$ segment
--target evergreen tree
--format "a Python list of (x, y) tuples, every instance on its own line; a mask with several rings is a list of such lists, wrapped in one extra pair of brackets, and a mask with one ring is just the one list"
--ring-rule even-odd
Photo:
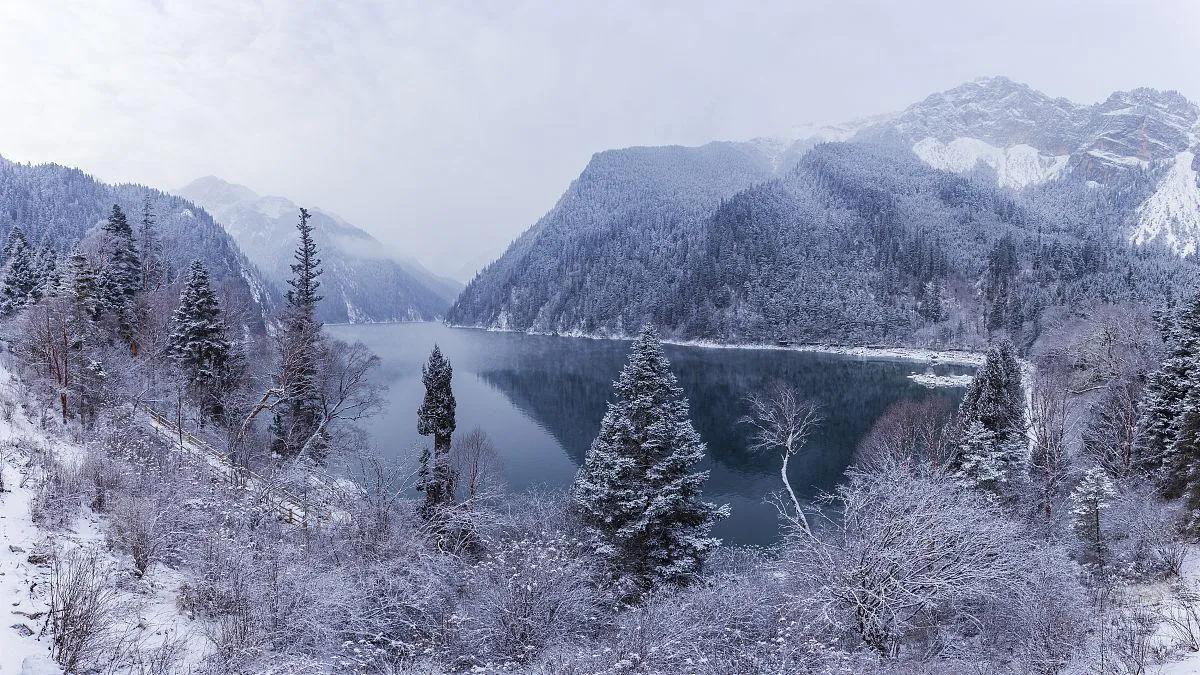
[(962, 437), (956, 463), (957, 477), (968, 485), (1000, 493), (1017, 478), (1017, 472), (1024, 467), (1027, 444), (1026, 406), (1020, 366), (1011, 342), (1001, 338), (990, 348), (983, 364), (965, 393), (959, 412)]
[(1163, 491), (1169, 497), (1176, 497), (1183, 493), (1191, 479), (1191, 468), (1200, 456), (1200, 396), (1193, 383), (1200, 370), (1200, 294), (1191, 300), (1179, 317), (1164, 317), (1160, 322), (1170, 351), (1161, 366), (1148, 379), (1142, 400), (1138, 442), (1136, 446), (1139, 467), (1158, 473)]
[(700, 500), (707, 473), (693, 471), (703, 457), (704, 445), (689, 419), (689, 406), (663, 352), (657, 333), (648, 326), (637, 336), (627, 362), (614, 386), (614, 400), (610, 401), (599, 432), (576, 479), (572, 495), (573, 504), (593, 534), (594, 549), (605, 560), (619, 591), (633, 598), (660, 584), (685, 584), (699, 572), (706, 557), (720, 541), (709, 536), (715, 521), (727, 514), (727, 509)]
[(101, 302), (99, 284), (99, 280), (95, 270), (86, 256), (76, 249), (69, 258), (68, 281), (68, 294), (72, 299), (80, 315), (89, 325), (93, 325), (99, 320), (101, 311)]
[(454, 498), (456, 475), (450, 463), (451, 438), (456, 426), (455, 414), (456, 404), (451, 385), (453, 371), (449, 361), (444, 358), (439, 347), (435, 345), (426, 364), (422, 365), (422, 379), (425, 389), (425, 396), (418, 410), (418, 433), (425, 436), (432, 436), (434, 441), (432, 455), (428, 449), (422, 451), (419, 489), (425, 493), (424, 513), (428, 516), (435, 515), (441, 507), (451, 504)]
[(168, 353), (175, 361), (185, 376), (189, 389), (205, 413), (216, 416), (222, 413), (222, 395), (229, 380), (231, 349), (218, 298), (211, 287), (208, 271), (200, 261), (193, 261), (189, 269), (187, 280), (172, 318), (172, 330), (168, 342)]
[(1087, 545), (1088, 551), (1095, 563), (1103, 567), (1105, 556), (1105, 548), (1101, 523), (1101, 514), (1109, 505), (1113, 498), (1117, 496), (1117, 491), (1111, 479), (1102, 468), (1094, 467), (1086, 472), (1070, 496), (1073, 505), (1071, 510), (1076, 530), (1080, 537)]
[(76, 248), (69, 257), (67, 273), (61, 293), (63, 300), (69, 303), (68, 315), (69, 333), (72, 337), (68, 352), (68, 362), (71, 384), (69, 388), (75, 395), (80, 419), (85, 422), (94, 417), (102, 405), (106, 395), (105, 386), (108, 374), (97, 357), (99, 337), (97, 327), (101, 313), (98, 278), (95, 269), (85, 255)]
[(5, 262), (12, 256), (14, 250), (18, 248), (29, 248), (29, 243), (22, 229), (18, 227), (14, 227), (10, 231), (5, 243), (3, 250), (3, 254)]
[(146, 196), (143, 203), (143, 213), (139, 231), (140, 245), (140, 261), (139, 265), (141, 273), (140, 287), (142, 291), (148, 291), (156, 289), (164, 282), (165, 272), (162, 256), (162, 245), (157, 232), (155, 215), (153, 211), (150, 197)]
[(133, 331), (135, 299), (141, 287), (140, 261), (131, 226), (120, 206), (115, 204), (103, 228), (105, 239), (102, 248), (104, 259), (99, 282), (100, 298), (103, 312), (115, 322), (118, 333), (124, 340), (131, 340)]
[(56, 297), (60, 289), (61, 280), (58, 268), (58, 254), (53, 248), (43, 245), (39, 251), (36, 260), (37, 273), (36, 277), (37, 283), (31, 294), (35, 301), (45, 297)]
[(0, 315), (9, 316), (17, 312), (35, 300), (35, 296), (39, 285), (37, 264), (33, 252), (30, 248), (22, 231), (18, 228), (14, 228), (5, 247), (6, 255), (0, 287)]
[(320, 403), (316, 389), (317, 361), (321, 340), (321, 323), (315, 318), (316, 303), (323, 299), (316, 293), (320, 285), (318, 278), (322, 271), (309, 221), (310, 213), (301, 207), (297, 228), (301, 239), (291, 266), (293, 278), (288, 280), (287, 305), (284, 311), (282, 334), (280, 338), (280, 360), (282, 369), (276, 378), (284, 389), (285, 403), (276, 414), (271, 428), (275, 437), (274, 450), (282, 456), (294, 456), (307, 448), (312, 458), (320, 461), (323, 457), (325, 442), (320, 436)]

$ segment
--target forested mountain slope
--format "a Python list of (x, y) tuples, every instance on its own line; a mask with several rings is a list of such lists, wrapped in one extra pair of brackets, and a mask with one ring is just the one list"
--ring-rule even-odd
[(505, 255), (485, 268), (464, 290), (447, 315), (451, 322), (529, 330), (591, 330), (569, 322), (563, 315), (595, 312), (597, 307), (570, 306), (577, 302), (618, 303), (662, 282), (657, 275), (685, 256), (690, 243), (685, 231), (713, 210), (722, 198), (774, 176), (784, 158), (776, 146), (753, 143), (713, 143), (696, 148), (673, 146), (660, 148), (640, 147), (597, 153), (551, 211), (515, 241)]
[(979, 345), (996, 329), (1030, 340), (1040, 331), (1044, 310), (1065, 311), (1086, 303), (1161, 302), (1194, 275), (1190, 257), (1200, 244), (1200, 197), (1195, 158), (1200, 109), (1177, 93), (1143, 89), (1115, 93), (1102, 103), (1082, 106), (1001, 77), (977, 80), (929, 97), (896, 114), (805, 132), (800, 139), (708, 144), (699, 148), (638, 148), (598, 153), (551, 211), (469, 284), (447, 315), (452, 323), (538, 332), (625, 334), (649, 319), (677, 338), (767, 341), (786, 340)]
[(985, 175), (961, 175), (931, 168), (905, 149), (880, 145), (831, 143), (817, 146), (785, 174), (720, 198), (729, 183), (691, 190), (692, 201), (642, 197), (638, 176), (610, 168), (627, 182), (605, 181), (609, 173), (588, 168), (555, 209), (467, 287), (449, 315), (455, 323), (544, 332), (574, 332), (623, 335), (648, 320), (675, 337), (735, 341), (889, 342), (970, 346), (982, 344), (990, 330), (1002, 329), (1031, 340), (1038, 332), (1044, 309), (1121, 302), (1160, 302), (1179, 283), (1195, 274), (1191, 263), (1161, 250), (1129, 248), (1122, 236), (1124, 219), (1150, 186), (1133, 179), (1111, 188), (1059, 181), (1017, 194), (998, 187)]
[(0, 159), (0, 241), (6, 240), (13, 227), (21, 228), (33, 247), (54, 249), (65, 269), (66, 255), (77, 244), (87, 252), (94, 244), (95, 235), (115, 204), (120, 206), (138, 232), (147, 204), (154, 221), (153, 226), (162, 247), (164, 282), (169, 284), (186, 271), (190, 261), (198, 259), (206, 265), (233, 312), (241, 319), (261, 327), (263, 312), (278, 304), (279, 295), (242, 254), (232, 239), (208, 213), (185, 199), (140, 185), (107, 185), (79, 170), (54, 164), (19, 164)]
[[(318, 310), (322, 321), (358, 323), (431, 319), (442, 316), (460, 289), (456, 282), (436, 276), (415, 262), (389, 255), (383, 245), (371, 235), (332, 214), (311, 209), (314, 232), (324, 269), (321, 293), (325, 297)], [(286, 198), (259, 195), (248, 188), (209, 176), (197, 180), (180, 190), (181, 194), (212, 212), (249, 258), (273, 282), (282, 288), (290, 276), (298, 206)]]

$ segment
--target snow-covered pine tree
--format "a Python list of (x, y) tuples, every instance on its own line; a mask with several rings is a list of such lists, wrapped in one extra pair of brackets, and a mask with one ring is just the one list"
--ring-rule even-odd
[(297, 228), (300, 238), (291, 269), (294, 277), (288, 280), (287, 304), (283, 314), (283, 329), (280, 339), (280, 370), (275, 379), (284, 390), (284, 405), (277, 411), (272, 423), (272, 431), (275, 437), (273, 448), (278, 454), (287, 457), (294, 456), (306, 448), (313, 458), (319, 460), (323, 457), (324, 445), (318, 437), (320, 425), (320, 405), (316, 389), (317, 361), (321, 338), (321, 324), (315, 316), (316, 304), (323, 298), (316, 292), (320, 286), (318, 277), (322, 273), (307, 209), (301, 208)]
[(1027, 444), (1026, 408), (1020, 365), (1011, 342), (1001, 338), (988, 351), (985, 361), (967, 389), (959, 410), (960, 427), (962, 436), (959, 453), (955, 463), (957, 477), (965, 483), (978, 488), (1000, 493), (1017, 478), (1017, 474), (1024, 468)]
[(141, 287), (140, 261), (132, 229), (123, 210), (115, 203), (103, 228), (104, 240), (102, 245), (103, 263), (99, 278), (99, 290), (103, 313), (113, 320), (118, 333), (125, 340), (131, 340), (133, 332), (135, 299)]
[(151, 198), (148, 194), (143, 201), (143, 209), (139, 232), (140, 246), (139, 252), (141, 277), (140, 286), (143, 291), (156, 290), (165, 280), (165, 268), (162, 256), (162, 244), (158, 235), (156, 224), (156, 219), (152, 206)]
[(69, 257), (67, 288), (67, 293), (72, 299), (79, 313), (89, 324), (93, 324), (99, 320), (101, 311), (101, 302), (98, 276), (92, 264), (84, 254), (77, 249)]
[(14, 249), (20, 247), (29, 248), (29, 244), (26, 236), (20, 227), (14, 227), (10, 231), (3, 248), (3, 254), (5, 263), (10, 258)]
[(31, 294), (35, 301), (45, 297), (56, 297), (59, 293), (61, 282), (61, 276), (58, 270), (58, 254), (51, 246), (43, 245), (38, 252), (36, 263), (37, 274), (36, 279), (37, 283)]
[(1101, 514), (1109, 505), (1113, 498), (1117, 496), (1117, 491), (1113, 482), (1106, 472), (1100, 467), (1093, 467), (1086, 472), (1070, 496), (1072, 504), (1071, 512), (1077, 533), (1086, 545), (1089, 555), (1093, 561), (1102, 567), (1105, 560), (1105, 548), (1101, 523)]
[(20, 228), (13, 228), (5, 247), (5, 259), (2, 278), (0, 278), (0, 316), (11, 316), (32, 302), (38, 285), (38, 271), (35, 256)]
[(1190, 411), (1195, 416), (1200, 396), (1193, 383), (1196, 375), (1200, 373), (1200, 294), (1190, 300), (1178, 316), (1163, 319), (1164, 335), (1169, 347), (1169, 353), (1159, 368), (1149, 377), (1142, 398), (1137, 449), (1137, 462), (1140, 467), (1158, 473), (1163, 492), (1170, 497), (1176, 497), (1183, 493), (1189, 481), (1189, 468), (1198, 456), (1200, 420), (1192, 420), (1184, 431), (1185, 419)]
[(572, 494), (573, 505), (592, 532), (594, 549), (606, 563), (612, 580), (621, 593), (633, 598), (659, 584), (685, 584), (697, 574), (708, 554), (720, 541), (709, 536), (715, 522), (728, 514), (728, 508), (701, 501), (701, 490), (708, 473), (694, 471), (703, 457), (704, 445), (690, 421), (688, 403), (670, 369), (655, 329), (646, 326), (633, 344), (627, 363), (614, 385), (614, 400), (610, 401), (598, 434), (575, 481)]
[(423, 512), (427, 517), (435, 516), (441, 508), (453, 502), (455, 490), (456, 476), (450, 461), (452, 435), (456, 427), (456, 403), (452, 389), (453, 368), (435, 343), (427, 363), (422, 366), (422, 379), (425, 389), (425, 396), (417, 412), (419, 434), (434, 437), (432, 453), (426, 448), (421, 455), (420, 480), (417, 488), (425, 493)]
[(174, 359), (187, 381), (189, 390), (202, 410), (209, 415), (218, 416), (222, 411), (222, 395), (228, 382), (231, 348), (219, 301), (211, 286), (208, 271), (199, 260), (191, 262), (184, 288), (181, 293), (179, 305), (172, 316), (171, 333), (168, 340), (168, 354)]

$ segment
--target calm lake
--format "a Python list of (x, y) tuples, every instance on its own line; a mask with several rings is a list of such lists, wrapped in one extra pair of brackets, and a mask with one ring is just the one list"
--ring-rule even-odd
[[(389, 387), (384, 411), (368, 422), (368, 430), (381, 453), (416, 466), (418, 452), (429, 440), (416, 434), (416, 410), (424, 394), (419, 369), (436, 342), (454, 367), (453, 387), (457, 402), (457, 435), (478, 427), (488, 434), (501, 456), (503, 477), (509, 490), (522, 490), (540, 486), (563, 488), (571, 483), (598, 429), (614, 381), (624, 362), (629, 342), (516, 334), (450, 328), (438, 323), (331, 325), (327, 329), (339, 339), (363, 342), (382, 359), (381, 376)], [(665, 351), (691, 405), (693, 422), (707, 445), (705, 499), (730, 505), (733, 513), (715, 531), (727, 544), (771, 544), (778, 536), (777, 515), (765, 498), (781, 488), (778, 454), (755, 454), (747, 451), (748, 428), (737, 421), (746, 413), (744, 397), (782, 379), (821, 404), (825, 421), (809, 441), (807, 451), (793, 459), (789, 468), (793, 487), (807, 498), (836, 486), (850, 462), (856, 445), (887, 407), (898, 400), (940, 397), (952, 404), (961, 396), (961, 388), (926, 389), (906, 378), (911, 372), (971, 373), (970, 367), (848, 357), (781, 350), (719, 349), (666, 345)]]

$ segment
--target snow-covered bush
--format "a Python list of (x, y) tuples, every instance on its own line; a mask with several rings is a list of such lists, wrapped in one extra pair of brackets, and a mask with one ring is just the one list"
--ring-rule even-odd
[(42, 462), (40, 467), (34, 469), (35, 492), (30, 507), (33, 518), (39, 525), (52, 529), (64, 527), (77, 515), (82, 504), (83, 494), (80, 474), (77, 469), (63, 465), (51, 458)]
[(465, 575), (466, 593), (457, 630), (458, 639), (470, 647), (478, 660), (484, 662), (527, 662), (534, 659), (549, 643), (582, 643), (587, 641), (589, 618), (597, 611), (598, 595), (590, 584), (592, 571), (581, 541), (562, 537), (548, 537), (504, 542), (490, 551), (480, 562), (467, 568)]
[(1020, 526), (1007, 519), (992, 500), (972, 489), (941, 480), (920, 477), (900, 468), (878, 473), (856, 473), (830, 498), (837, 515), (816, 537), (794, 535), (782, 557), (793, 587), (787, 594), (790, 606), (815, 612), (833, 630), (852, 636), (884, 657), (895, 657), (905, 642), (928, 630), (945, 631), (976, 625), (995, 598), (1005, 595), (1028, 571), (1034, 546)]

